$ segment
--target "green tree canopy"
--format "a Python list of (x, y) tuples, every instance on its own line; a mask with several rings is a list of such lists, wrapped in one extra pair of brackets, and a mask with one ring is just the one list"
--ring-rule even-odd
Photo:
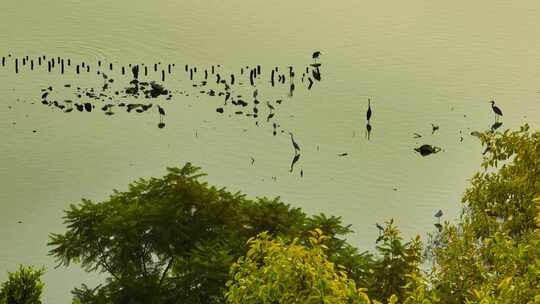
[[(84, 199), (79, 205), (71, 205), (64, 218), (67, 226), (67, 233), (51, 235), (49, 245), (53, 247), (50, 252), (57, 260), (59, 266), (80, 263), (88, 271), (102, 271), (111, 275), (104, 284), (95, 288), (82, 287), (74, 290), (74, 296), (82, 303), (217, 303), (223, 302), (223, 292), (231, 264), (247, 251), (246, 241), (261, 232), (266, 231), (275, 236), (291, 239), (298, 237), (302, 241), (307, 240), (306, 230), (320, 226), (328, 236), (329, 255), (336, 259), (347, 260), (350, 267), (366, 264), (361, 260), (366, 259), (342, 239), (342, 235), (350, 232), (349, 227), (342, 226), (340, 218), (321, 215), (309, 217), (298, 208), (292, 208), (279, 200), (266, 198), (248, 199), (241, 193), (232, 193), (223, 188), (216, 188), (199, 179), (205, 175), (198, 168), (188, 163), (182, 168), (168, 168), (168, 173), (162, 178), (141, 179), (131, 184), (126, 192), (115, 191), (107, 201), (97, 203)], [(350, 273), (362, 273), (359, 268), (349, 268)]]
[(347, 273), (328, 260), (324, 251), (326, 247), (323, 243), (325, 238), (321, 230), (317, 229), (312, 232), (309, 247), (300, 245), (298, 238), (288, 244), (281, 239), (272, 240), (267, 233), (263, 232), (256, 237), (248, 241), (250, 248), (245, 256), (240, 258), (231, 268), (231, 280), (227, 282), (228, 289), (225, 295), (227, 303), (236, 304), (283, 303), (303, 303), (307, 304), (332, 303), (338, 304), (347, 303), (371, 303), (368, 297), (362, 290), (357, 288), (354, 280), (347, 278)]
[(529, 127), (525, 125), (517, 131), (500, 133), (488, 132), (481, 136), (482, 142), (489, 147), (482, 164), (484, 171), (478, 173), (472, 178), (471, 185), (463, 197), (463, 212), (459, 222), (452, 225), (446, 224), (441, 234), (436, 237), (433, 251), (435, 264), (433, 281), (434, 291), (439, 294), (443, 303), (540, 303), (540, 241), (539, 218), (540, 206), (537, 199), (540, 195), (540, 132), (530, 134)]
[(0, 304), (41, 304), (40, 298), (42, 293), (43, 285), (41, 278), (44, 272), (44, 269), (35, 269), (30, 266), (27, 267), (20, 265), (18, 271), (8, 273), (8, 280), (1, 284), (0, 293)]

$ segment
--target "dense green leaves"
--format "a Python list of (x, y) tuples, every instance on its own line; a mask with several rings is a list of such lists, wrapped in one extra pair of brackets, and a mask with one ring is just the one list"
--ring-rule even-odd
[(540, 132), (529, 134), (529, 128), (526, 124), (519, 131), (499, 133), (486, 133), (481, 136), (482, 142), (490, 146), (490, 151), (484, 159), (482, 166), (486, 170), (476, 174), (472, 179), (470, 187), (463, 198), (468, 214), (473, 220), (472, 227), (479, 238), (484, 237), (502, 229), (508, 233), (514, 238), (518, 238), (535, 226), (534, 220), (536, 211), (533, 199), (540, 194)]
[(345, 272), (341, 270), (328, 260), (324, 252), (326, 248), (323, 244), (325, 237), (320, 229), (316, 229), (309, 238), (310, 246), (303, 246), (298, 244), (298, 238), (289, 243), (285, 243), (282, 239), (271, 240), (267, 233), (262, 233), (256, 238), (248, 241), (250, 248), (245, 257), (240, 258), (231, 268), (231, 280), (227, 282), (228, 289), (225, 295), (227, 303), (236, 304), (281, 303), (298, 303), (313, 304), (326, 303), (330, 304), (353, 303), (370, 303), (368, 297), (362, 290), (357, 288), (354, 281), (348, 278)]
[[(407, 242), (403, 240), (392, 221), (387, 222), (377, 241), (375, 253), (360, 252), (345, 241), (344, 236), (352, 231), (341, 223), (341, 218), (322, 214), (309, 217), (300, 208), (292, 208), (278, 199), (258, 198), (252, 201), (241, 194), (210, 186), (199, 180), (205, 175), (189, 163), (182, 168), (169, 168), (165, 177), (134, 181), (126, 192), (115, 191), (107, 201), (96, 203), (85, 199), (78, 205), (71, 205), (65, 216), (66, 233), (51, 235), (51, 253), (62, 266), (80, 262), (88, 271), (102, 271), (111, 274), (106, 282), (94, 289), (84, 286), (73, 291), (75, 303), (109, 304), (116, 303), (225, 303), (224, 293), (228, 303), (371, 303), (393, 303), (416, 304), (455, 303), (540, 303), (540, 133), (530, 133), (527, 125), (517, 132), (488, 132), (481, 135), (482, 143), (489, 147), (482, 164), (483, 170), (475, 175), (463, 198), (462, 213), (457, 223), (444, 223), (442, 231), (435, 233), (424, 249), (418, 237)], [(427, 272), (421, 271), (421, 266), (432, 266)], [(423, 250), (427, 259), (421, 259)]]
[[(342, 227), (340, 218), (321, 215), (309, 219), (300, 208), (293, 208), (276, 199), (259, 198), (250, 200), (240, 193), (230, 193), (226, 189), (213, 187), (199, 180), (203, 176), (197, 168), (188, 163), (182, 168), (168, 168), (168, 174), (161, 178), (141, 179), (131, 184), (126, 192), (115, 191), (107, 201), (96, 203), (85, 199), (78, 205), (71, 205), (65, 216), (67, 231), (63, 234), (52, 234), (49, 245), (53, 247), (50, 252), (57, 260), (60, 265), (66, 266), (73, 262), (80, 263), (88, 271), (103, 271), (111, 276), (104, 285), (97, 288), (84, 287), (74, 290), (75, 298), (82, 303), (218, 303), (223, 301), (223, 292), (231, 264), (247, 252), (246, 240), (264, 231), (286, 239), (299, 238), (299, 242), (306, 242), (308, 238), (307, 230), (320, 227), (328, 236), (329, 255), (338, 260), (348, 260), (347, 264), (353, 267), (360, 265), (351, 254), (357, 254), (340, 236), (351, 231), (346, 227)], [(349, 268), (349, 273), (361, 273), (358, 269)]]
[(403, 298), (406, 291), (405, 287), (409, 280), (409, 276), (418, 276), (420, 272), (419, 268), (421, 261), (422, 246), (419, 236), (408, 242), (404, 242), (400, 236), (399, 231), (391, 219), (387, 222), (377, 243), (376, 249), (380, 257), (377, 261), (373, 263), (372, 274), (369, 281), (368, 289), (368, 293), (371, 297), (382, 301), (389, 298), (394, 294), (399, 298)]
[(41, 304), (40, 298), (42, 293), (43, 285), (41, 278), (44, 272), (44, 269), (34, 269), (31, 267), (27, 267), (20, 265), (18, 271), (8, 273), (8, 280), (1, 284), (0, 293), (0, 304)]
[(519, 131), (499, 133), (488, 132), (481, 136), (482, 142), (490, 147), (482, 164), (484, 171), (475, 175), (463, 198), (464, 207), (461, 221), (454, 225), (447, 224), (436, 240), (438, 244), (434, 248), (435, 264), (433, 285), (444, 303), (538, 303), (540, 299), (540, 233), (538, 219), (540, 207), (536, 199), (540, 194), (540, 133), (530, 133), (526, 124)]

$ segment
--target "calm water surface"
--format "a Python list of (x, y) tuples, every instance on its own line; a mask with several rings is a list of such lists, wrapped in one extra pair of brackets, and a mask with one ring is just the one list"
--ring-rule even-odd
[[(212, 184), (246, 192), (249, 196), (281, 196), (284, 201), (309, 212), (339, 215), (356, 230), (349, 240), (362, 249), (371, 249), (377, 232), (374, 224), (393, 217), (407, 238), (432, 231), (435, 211), (443, 208), (447, 221), (456, 218), (467, 181), (479, 167), (482, 147), (470, 131), (487, 129), (494, 119), (488, 102), (494, 97), (504, 112), (504, 128), (515, 128), (527, 121), (537, 130), (540, 113), (540, 29), (538, 22), (540, 3), (533, 1), (508, 2), (498, 1), (454, 1), (450, 2), (414, 1), (390, 4), (379, 1), (209, 1), (159, 1), (3, 0), (0, 15), (0, 55), (60, 56), (93, 62), (101, 60), (122, 64), (154, 61), (196, 64), (219, 64), (231, 70), (247, 65), (302, 67), (311, 62), (311, 52), (322, 50), (323, 81), (310, 91), (300, 90), (280, 108), (280, 124), (294, 133), (304, 152), (296, 169), (303, 169), (304, 177), (287, 172), (293, 152), (287, 135), (273, 137), (269, 126), (254, 127), (252, 120), (216, 114), (216, 99), (177, 96), (167, 108), (167, 128), (156, 128), (156, 115), (116, 115), (110, 118), (100, 113), (66, 115), (39, 105), (40, 88), (53, 84), (97, 85), (97, 77), (50, 74), (41, 72), (15, 74), (0, 68), (0, 182), (0, 280), (19, 263), (46, 266), (44, 303), (69, 303), (69, 290), (83, 282), (94, 285), (98, 278), (75, 267), (56, 269), (46, 246), (49, 232), (63, 232), (62, 210), (84, 197), (97, 201), (107, 198), (113, 188), (125, 190), (128, 183), (139, 177), (163, 176), (166, 166), (179, 166), (190, 160), (209, 174), (206, 179)], [(373, 119), (372, 140), (368, 142), (364, 136), (366, 99), (372, 97)], [(440, 153), (423, 159), (411, 149), (426, 142), (444, 148)], [(270, 99), (280, 96), (262, 83), (258, 89)], [(440, 125), (440, 131), (431, 136), (431, 122)], [(412, 137), (413, 131), (425, 136), (419, 140)], [(336, 156), (347, 151), (348, 157)], [(460, 130), (465, 138), (460, 142)], [(250, 157), (256, 160), (252, 167)]]

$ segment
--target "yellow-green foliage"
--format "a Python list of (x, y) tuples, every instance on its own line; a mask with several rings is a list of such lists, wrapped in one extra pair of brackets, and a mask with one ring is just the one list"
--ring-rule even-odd
[(42, 293), (43, 285), (41, 278), (44, 272), (44, 269), (38, 269), (36, 270), (31, 267), (27, 267), (20, 265), (18, 271), (8, 273), (8, 280), (1, 284), (0, 293), (0, 304), (41, 304), (40, 298)]
[(303, 303), (307, 304), (316, 303), (371, 303), (362, 289), (357, 288), (353, 280), (349, 279), (344, 271), (328, 260), (324, 252), (325, 246), (321, 244), (325, 239), (321, 230), (315, 229), (310, 240), (311, 246), (307, 247), (297, 244), (297, 238), (288, 244), (279, 239), (272, 240), (267, 233), (262, 233), (248, 241), (250, 248), (246, 256), (239, 259), (231, 268), (231, 280), (227, 282), (227, 290), (225, 294), (227, 303), (236, 304), (287, 303)]
[(486, 133), (481, 136), (482, 142), (491, 147), (482, 164), (484, 171), (476, 174), (471, 181), (471, 186), (466, 192), (463, 199), (464, 207), (460, 222), (455, 225), (446, 225), (437, 240), (433, 253), (435, 257), (433, 292), (440, 295), (443, 303), (540, 303), (540, 205), (537, 198), (540, 194), (540, 132), (530, 134), (528, 126), (524, 125), (518, 132)]
[(408, 242), (404, 242), (401, 237), (398, 229), (394, 224), (392, 220), (386, 222), (384, 228), (376, 242), (376, 247), (379, 258), (373, 265), (371, 279), (367, 282), (369, 283), (367, 292), (372, 299), (384, 300), (388, 299), (393, 295), (402, 299), (408, 290), (406, 286), (411, 277), (416, 277), (420, 275), (419, 266), (421, 262), (422, 243), (419, 236)]

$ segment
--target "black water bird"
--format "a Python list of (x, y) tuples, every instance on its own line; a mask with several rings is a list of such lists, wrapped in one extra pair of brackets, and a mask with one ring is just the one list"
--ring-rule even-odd
[(420, 155), (424, 157), (429, 155), (432, 154), (437, 153), (442, 150), (441, 149), (441, 148), (433, 146), (426, 144), (414, 149), (416, 152), (420, 153)]
[(503, 115), (502, 110), (498, 107), (495, 105), (495, 101), (493, 100), (490, 101), (493, 112), (496, 114), (495, 119), (498, 120), (496, 119), (500, 116), (502, 117)]
[(318, 67), (312, 70), (312, 75), (315, 80), (320, 81), (321, 81), (321, 75), (319, 70)]
[(295, 152), (297, 152), (301, 150), (299, 145), (298, 144), (294, 139), (292, 132), (289, 132), (289, 134), (291, 138), (292, 143), (295, 150)]
[(341, 153), (337, 155), (341, 157), (348, 156), (348, 153), (344, 152), (346, 153)]
[(158, 105), (157, 108), (158, 106), (158, 111), (160, 115), (165, 116), (165, 112), (163, 108), (162, 107)]
[(443, 216), (443, 212), (442, 210), (438, 210), (434, 215), (434, 217), (439, 218)]
[(368, 97), (368, 109), (366, 115), (367, 121), (369, 122), (371, 118), (372, 114), (372, 111), (370, 105), (370, 100)]
[(418, 133), (413, 133), (413, 137), (416, 138), (420, 138), (423, 136)]

